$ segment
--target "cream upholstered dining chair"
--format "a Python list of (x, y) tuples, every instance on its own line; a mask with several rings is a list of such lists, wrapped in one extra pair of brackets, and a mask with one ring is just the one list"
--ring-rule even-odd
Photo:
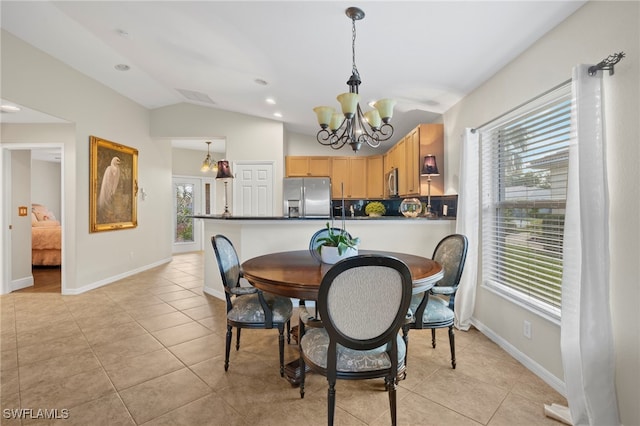
[(410, 270), (404, 262), (392, 257), (377, 255), (359, 255), (339, 261), (324, 276), (320, 286), (317, 301), (323, 328), (309, 328), (300, 340), (300, 368), (301, 372), (300, 393), (304, 398), (305, 366), (309, 366), (311, 370), (328, 377), (328, 424), (333, 425), (336, 396), (335, 386), (337, 379), (360, 379), (383, 378), (388, 392), (392, 422), (396, 425), (396, 389), (398, 377), (405, 372), (405, 344), (399, 333), (407, 312), (411, 298), (412, 282)]
[(241, 328), (266, 329), (278, 328), (279, 337), (279, 349), (280, 375), (284, 376), (284, 327), (287, 326), (287, 338), (290, 342), (290, 318), (292, 314), (293, 308), (291, 299), (266, 293), (252, 286), (240, 286), (240, 280), (242, 273), (238, 257), (234, 247), (229, 239), (222, 235), (214, 235), (211, 240), (221, 275), (226, 297), (227, 315), (227, 325), (224, 369), (228, 370), (233, 327), (237, 329), (236, 351), (240, 346)]
[(459, 234), (453, 234), (445, 237), (439, 242), (434, 251), (432, 258), (440, 264), (444, 271), (444, 276), (431, 290), (414, 295), (411, 301), (407, 323), (403, 325), (403, 336), (408, 348), (408, 333), (410, 329), (431, 329), (432, 335), (432, 347), (436, 348), (436, 337), (435, 333), (437, 328), (448, 328), (452, 368), (456, 368), (455, 349), (455, 341), (453, 327), (455, 317), (454, 310), (454, 299), (463, 271), (468, 245), (466, 236)]

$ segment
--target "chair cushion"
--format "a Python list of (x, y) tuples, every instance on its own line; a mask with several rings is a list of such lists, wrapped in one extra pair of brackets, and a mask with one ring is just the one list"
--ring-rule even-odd
[[(372, 371), (388, 368), (392, 365), (386, 352), (386, 345), (372, 350), (361, 351), (350, 349), (338, 344), (337, 367), (337, 372), (357, 372)], [(301, 340), (301, 346), (302, 350), (308, 359), (319, 367), (326, 368), (327, 356), (327, 352), (329, 344), (329, 337), (327, 331), (323, 328), (308, 329)], [(398, 352), (398, 368), (403, 367), (406, 351), (406, 347), (403, 338), (398, 334), (397, 338)]]
[[(236, 322), (249, 323), (261, 323), (265, 322), (265, 315), (259, 300), (257, 292), (253, 294), (248, 294), (236, 297), (232, 301), (232, 308), (227, 314), (228, 319)], [(272, 310), (273, 314), (273, 322), (278, 323), (284, 323), (292, 316), (293, 307), (291, 299), (270, 294), (264, 293), (265, 300)]]
[[(434, 323), (453, 322), (454, 318), (454, 311), (448, 307), (448, 301), (438, 297), (429, 297), (423, 316), (423, 323), (425, 326), (429, 323)], [(407, 316), (411, 323), (415, 322), (415, 313), (422, 298), (423, 294), (413, 296)]]
[(431, 289), (431, 293), (433, 294), (450, 295), (456, 293), (457, 287), (458, 286), (435, 286)]

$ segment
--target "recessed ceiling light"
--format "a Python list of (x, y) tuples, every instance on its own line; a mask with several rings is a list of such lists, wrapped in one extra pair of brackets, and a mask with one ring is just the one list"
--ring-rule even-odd
[(272, 114), (275, 115), (273, 116), (280, 118), (282, 118), (282, 114), (280, 112), (276, 112)]
[(125, 64), (116, 64), (114, 68), (119, 71), (128, 71), (130, 68), (131, 67)]
[(13, 113), (17, 112), (21, 110), (19, 107), (11, 105), (0, 105), (0, 111), (6, 113)]
[(266, 103), (273, 105), (277, 104), (276, 103), (275, 99), (271, 98), (266, 98)]
[(265, 86), (268, 85), (268, 82), (265, 80), (258, 78), (253, 81), (256, 83), (256, 84)]

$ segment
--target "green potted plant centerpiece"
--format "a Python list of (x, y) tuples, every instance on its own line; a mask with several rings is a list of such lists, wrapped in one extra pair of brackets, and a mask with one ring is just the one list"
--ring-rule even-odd
[(319, 238), (318, 241), (319, 244), (318, 248), (323, 263), (332, 264), (344, 258), (354, 256), (358, 254), (358, 245), (361, 240), (357, 237), (351, 237), (344, 228), (337, 230), (331, 227), (329, 222), (326, 223), (327, 231), (327, 235)]
[(367, 204), (365, 208), (365, 212), (368, 216), (373, 217), (377, 217), (382, 216), (386, 213), (386, 209), (383, 203), (382, 203), (378, 201), (374, 201)]
[[(361, 240), (357, 237), (352, 237), (346, 230), (345, 212), (344, 191), (344, 186), (341, 182), (342, 198), (341, 196), (342, 212), (342, 229), (336, 230), (328, 221), (326, 224), (327, 230), (327, 234), (317, 239), (319, 244), (317, 250), (320, 252), (322, 263), (333, 264), (347, 257), (358, 255), (358, 245)], [(333, 224), (333, 216), (332, 221)]]

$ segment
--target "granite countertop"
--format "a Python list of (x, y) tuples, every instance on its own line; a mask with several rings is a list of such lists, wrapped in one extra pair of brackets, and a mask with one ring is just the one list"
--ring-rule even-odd
[[(321, 220), (330, 220), (330, 217), (312, 217), (308, 218), (300, 217), (291, 218), (282, 216), (237, 216), (223, 217), (220, 215), (194, 215), (189, 217), (201, 219), (235, 220), (277, 220), (298, 221)], [(355, 216), (353, 217), (349, 216), (344, 219), (350, 221), (355, 220), (374, 221), (397, 220), (427, 220), (431, 221), (436, 220), (455, 220), (455, 217), (446, 216), (444, 217), (436, 217), (430, 218), (426, 217), (408, 218), (401, 216), (382, 216), (378, 217), (360, 216)], [(334, 220), (340, 220), (343, 218), (335, 217)]]

